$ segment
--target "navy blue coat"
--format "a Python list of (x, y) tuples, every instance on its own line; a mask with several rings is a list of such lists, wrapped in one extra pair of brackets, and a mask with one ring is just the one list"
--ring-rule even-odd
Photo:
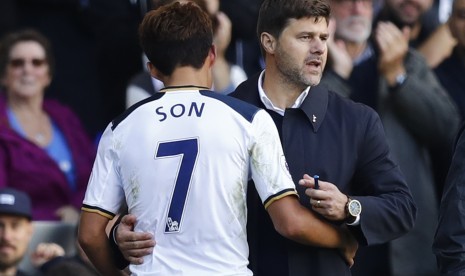
[[(309, 94), (300, 108), (286, 109), (284, 117), (268, 109), (278, 128), (289, 168), (295, 182), (302, 178), (304, 173), (319, 175), (321, 180), (333, 183), (343, 192), (360, 201), (363, 207), (359, 226), (349, 226), (361, 246), (385, 243), (406, 233), (413, 227), (416, 215), (416, 207), (403, 175), (396, 163), (392, 160), (381, 122), (376, 112), (367, 106), (342, 97), (320, 85), (311, 88)], [(256, 275), (272, 276), (299, 275), (350, 275), (350, 270), (338, 250), (318, 248), (301, 245), (283, 238), (275, 231), (270, 219), (254, 190), (253, 185), (249, 185), (248, 206), (248, 235), (250, 250), (250, 267)], [(259, 97), (258, 90), (258, 74), (240, 85), (231, 96), (235, 97), (265, 109)], [(304, 189), (297, 185), (301, 203), (309, 208), (309, 197), (304, 193)]]

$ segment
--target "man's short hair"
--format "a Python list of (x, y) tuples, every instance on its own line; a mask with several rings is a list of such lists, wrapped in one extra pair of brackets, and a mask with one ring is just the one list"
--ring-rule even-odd
[(257, 35), (260, 42), (261, 33), (266, 32), (272, 35), (276, 38), (280, 36), (285, 27), (289, 24), (289, 20), (314, 17), (316, 22), (324, 18), (328, 24), (329, 21), (331, 10), (329, 3), (325, 0), (264, 0), (260, 9), (257, 24)]

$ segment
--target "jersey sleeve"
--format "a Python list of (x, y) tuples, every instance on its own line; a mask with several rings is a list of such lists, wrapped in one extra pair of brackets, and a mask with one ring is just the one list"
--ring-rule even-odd
[(83, 202), (82, 211), (94, 212), (111, 219), (116, 215), (125, 199), (123, 190), (117, 167), (118, 162), (117, 145), (114, 140), (114, 135), (110, 124), (104, 132), (99, 143), (96, 157)]
[(259, 195), (266, 209), (273, 201), (291, 195), (297, 195), (294, 183), (290, 174), (276, 127), (272, 119), (266, 111), (260, 110), (255, 116), (252, 122), (252, 139), (250, 148), (251, 168), (252, 178)]

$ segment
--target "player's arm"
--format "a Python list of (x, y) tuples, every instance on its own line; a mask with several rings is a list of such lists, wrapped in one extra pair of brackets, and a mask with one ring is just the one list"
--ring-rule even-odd
[(285, 237), (300, 243), (307, 244), (312, 246), (339, 249), (349, 265), (352, 266), (354, 262), (353, 259), (358, 248), (358, 243), (350, 232), (344, 227), (335, 226), (317, 218), (315, 214), (301, 205), (296, 196), (286, 196), (271, 203), (267, 208), (269, 214), (275, 227), (276, 231)]
[(108, 218), (96, 213), (83, 211), (81, 215), (79, 226), (78, 237), (79, 242), (82, 248), (98, 271), (103, 275), (127, 275), (122, 271), (118, 270), (113, 261), (109, 242), (105, 230), (109, 220)]

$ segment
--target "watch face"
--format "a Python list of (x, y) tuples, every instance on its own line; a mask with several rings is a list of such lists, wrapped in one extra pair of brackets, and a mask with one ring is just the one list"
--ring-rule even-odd
[(362, 207), (360, 202), (357, 200), (351, 200), (349, 203), (348, 210), (351, 216), (358, 216), (361, 212)]

